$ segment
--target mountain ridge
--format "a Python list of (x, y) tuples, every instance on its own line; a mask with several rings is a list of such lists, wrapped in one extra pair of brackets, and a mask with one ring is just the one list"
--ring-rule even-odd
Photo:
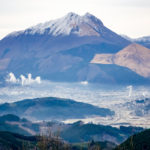
[[(93, 15), (89, 13), (86, 13), (82, 16), (79, 15), (72, 12), (71, 12), (64, 16), (65, 17), (60, 18), (45, 22), (46, 23), (40, 23), (34, 26), (28, 28), (24, 30), (13, 32), (7, 35), (6, 37), (11, 36), (17, 36), (21, 33), (30, 34), (36, 34), (34, 33), (45, 34), (43, 33), (51, 34), (55, 36), (66, 34), (67, 35), (71, 34), (71, 32), (76, 32), (81, 29), (77, 26), (81, 26), (81, 28), (83, 23), (85, 25), (83, 26), (88, 26), (92, 28), (94, 33), (99, 32), (100, 32), (100, 27), (102, 28), (104, 25), (101, 20), (97, 18)], [(86, 30), (83, 29), (81, 36), (86, 35), (86, 33), (85, 31), (89, 32), (90, 31)], [(96, 34), (92, 34), (98, 36), (99, 36), (98, 33)], [(47, 30), (46, 32), (44, 31)], [(102, 32), (102, 29), (101, 30)]]
[[(39, 120), (62, 120), (80, 118), (85, 118), (88, 116), (104, 116), (102, 117), (108, 116), (112, 116), (114, 115), (114, 111), (110, 111), (112, 110), (106, 108), (102, 108), (92, 105), (86, 103), (78, 102), (74, 101), (74, 100), (58, 98), (54, 97), (48, 97), (44, 98), (26, 99), (24, 100), (12, 103), (5, 103), (0, 105), (0, 111), (1, 115), (8, 114), (12, 114), (17, 115), (20, 117), (24, 117), (28, 119)], [(78, 112), (77, 110), (78, 108)]]
[(131, 38), (125, 35), (121, 35), (122, 37), (134, 43), (136, 43), (144, 46), (148, 48), (150, 48), (150, 36), (145, 36), (137, 38)]
[[(46, 23), (41, 23), (34, 26), (30, 27), (27, 29), (17, 32), (12, 33), (9, 35), (15, 36), (19, 35), (19, 34), (24, 32), (26, 34), (37, 34), (35, 33), (43, 34), (47, 32), (47, 34), (52, 34), (54, 36), (58, 36), (62, 34), (63, 35), (67, 35), (71, 34), (72, 31), (76, 31), (77, 33), (78, 29), (77, 26), (83, 23), (87, 23), (87, 25), (91, 25), (92, 27), (92, 23), (96, 23), (101, 26), (103, 26), (103, 23), (98, 19), (94, 16), (88, 13), (87, 13), (83, 16), (79, 16), (79, 15), (72, 12), (70, 12), (65, 16), (61, 18), (45, 22)], [(46, 30), (48, 31), (45, 31)]]
[(91, 62), (91, 63), (108, 64), (115, 64), (121, 66), (126, 67), (132, 70), (138, 74), (144, 77), (149, 78), (150, 76), (150, 57), (150, 49), (147, 48), (138, 44), (134, 43), (133, 43), (129, 45), (115, 54), (99, 54), (95, 55), (95, 56)]

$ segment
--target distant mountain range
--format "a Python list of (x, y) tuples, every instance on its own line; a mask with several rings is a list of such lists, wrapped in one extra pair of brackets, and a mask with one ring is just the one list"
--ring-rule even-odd
[(83, 122), (79, 121), (72, 124), (67, 128), (61, 132), (61, 135), (63, 139), (72, 143), (78, 143), (84, 141), (92, 141), (90, 140), (99, 141), (109, 141), (117, 144), (122, 142), (129, 137), (129, 136), (134, 134), (135, 133), (143, 131), (143, 129), (139, 127), (133, 127), (129, 126), (129, 127), (120, 126), (120, 128), (116, 128), (111, 126), (106, 126), (98, 124), (89, 123), (85, 124)]
[(103, 141), (96, 141), (96, 143), (93, 139), (91, 142), (85, 142), (83, 141), (79, 143), (73, 143), (75, 144), (65, 142), (61, 139), (54, 137), (49, 137), (47, 141), (47, 138), (44, 136), (25, 136), (17, 133), (7, 132), (0, 132), (0, 149), (3, 150), (11, 150), (9, 149), (15, 150), (26, 149), (30, 150), (42, 148), (44, 149), (45, 147), (48, 149), (47, 147), (51, 147), (56, 148), (56, 145), (58, 150), (66, 150), (66, 146), (68, 150), (81, 150), (79, 149), (87, 150), (89, 149), (96, 150), (100, 148), (102, 150), (149, 150), (150, 148), (150, 141), (149, 143), (150, 137), (150, 129), (148, 129), (134, 135), (133, 135), (124, 142), (121, 144), (117, 146), (114, 143), (106, 141), (102, 142)]
[(129, 37), (125, 35), (120, 35), (127, 40), (129, 40), (129, 41), (137, 43), (142, 45), (148, 48), (150, 48), (150, 36), (143, 36), (145, 37), (136, 38), (134, 39)]
[[(145, 70), (142, 70), (143, 74), (140, 74), (126, 65), (121, 65), (115, 64), (111, 65), (101, 64), (96, 64), (90, 63), (95, 55), (103, 53), (108, 54), (108, 53), (115, 54), (127, 46), (132, 43), (132, 41), (117, 34), (106, 27), (104, 25), (101, 20), (92, 15), (87, 12), (84, 16), (80, 16), (74, 13), (70, 13), (62, 18), (43, 23), (37, 25), (22, 31), (13, 32), (5, 37), (0, 41), (0, 78), (4, 77), (7, 73), (12, 72), (18, 76), (21, 74), (31, 73), (34, 76), (40, 75), (43, 79), (48, 79), (54, 81), (85, 81), (101, 83), (124, 83), (128, 84), (137, 83), (147, 83), (149, 76), (145, 75)], [(126, 80), (124, 76), (128, 77)], [(140, 48), (139, 51), (143, 51)], [(148, 62), (144, 62), (145, 65)], [(118, 75), (115, 75), (117, 71)], [(133, 49), (134, 53), (136, 53)], [(139, 59), (137, 56), (137, 60)]]
[(106, 108), (102, 108), (91, 105), (86, 103), (78, 102), (68, 99), (64, 99), (52, 97), (46, 97), (48, 98), (43, 98), (29, 99), (12, 103), (5, 103), (0, 105), (0, 113), (1, 115), (8, 114), (12, 114), (29, 119), (34, 120), (58, 120), (62, 121), (68, 119), (80, 119), (92, 116), (104, 116), (102, 117), (110, 116), (114, 115), (114, 112)]
[[(88, 142), (92, 140), (97, 141), (101, 141), (106, 142), (104, 141), (109, 141), (113, 143), (119, 144), (128, 138), (129, 136), (142, 131), (145, 129), (138, 127), (134, 127), (130, 126), (128, 127), (120, 126), (120, 128), (116, 128), (111, 126), (106, 126), (98, 124), (88, 123), (84, 123), (80, 121), (73, 123), (65, 124), (61, 122), (55, 121), (57, 122), (49, 121), (45, 121), (33, 122), (28, 120), (24, 118), (22, 119), (15, 115), (9, 114), (1, 116), (0, 117), (0, 135), (2, 131), (3, 132), (11, 132), (21, 134), (25, 136), (33, 136), (41, 134), (46, 136), (49, 132), (50, 129), (51, 134), (54, 135), (59, 131), (60, 133), (60, 137), (64, 140), (71, 143), (75, 143)], [(1, 141), (1, 135), (0, 137), (0, 143)]]
[(143, 37), (135, 39), (135, 43), (136, 42), (148, 48), (150, 48), (150, 36), (147, 36)]

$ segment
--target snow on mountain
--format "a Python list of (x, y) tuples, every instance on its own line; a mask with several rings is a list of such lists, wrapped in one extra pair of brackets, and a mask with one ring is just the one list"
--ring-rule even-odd
[(65, 16), (61, 18), (43, 23), (41, 23), (35, 26), (29, 28), (23, 31), (15, 32), (14, 32), (8, 35), (15, 36), (16, 36), (20, 34), (20, 33), (31, 34), (47, 34), (55, 36), (63, 35), (67, 35), (74, 34), (81, 36), (87, 35), (92, 36), (100, 36), (99, 32), (103, 32), (103, 23), (98, 19), (94, 16), (88, 13), (87, 13), (83, 16), (81, 16), (77, 14), (70, 12)]
[(142, 37), (134, 39), (134, 41), (141, 42), (148, 42), (149, 41), (150, 43), (150, 36), (145, 36), (143, 37)]
[(125, 35), (119, 35), (125, 39), (134, 43), (137, 43), (144, 46), (148, 48), (150, 48), (150, 36), (146, 36), (138, 38), (130, 38), (129, 36)]
[(128, 42), (125, 39), (113, 32), (104, 26), (101, 20), (97, 18), (93, 15), (89, 13), (84, 14), (86, 15), (81, 16), (77, 14), (70, 12), (72, 13), (69, 13), (65, 16), (61, 18), (54, 20), (49, 21), (44, 23), (41, 23), (35, 26), (29, 28), (25, 30), (17, 32), (14, 32), (8, 35), (8, 37), (11, 36), (15, 36), (15, 37), (21, 34), (30, 35), (40, 34), (41, 35), (48, 35), (56, 37), (61, 36), (76, 35), (80, 37), (88, 36), (92, 36), (99, 37), (103, 38), (103, 40), (109, 40), (111, 41), (112, 39), (116, 41)]
[(144, 37), (139, 38), (135, 39), (134, 38), (134, 42), (138, 43), (150, 49), (150, 36), (146, 36)]
[(146, 42), (150, 41), (150, 36), (146, 36), (137, 38), (130, 38), (129, 36), (122, 34), (121, 35), (119, 35), (127, 40), (128, 40), (132, 42)]

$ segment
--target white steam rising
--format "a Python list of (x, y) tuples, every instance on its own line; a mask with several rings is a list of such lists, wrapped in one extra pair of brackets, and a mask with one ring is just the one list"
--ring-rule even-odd
[(6, 79), (6, 82), (14, 84), (21, 84), (22, 86), (25, 85), (30, 85), (35, 83), (40, 84), (41, 83), (41, 79), (40, 76), (38, 76), (34, 79), (32, 78), (32, 74), (29, 73), (27, 76), (27, 79), (24, 75), (20, 75), (20, 78), (16, 78), (14, 74), (12, 73), (13, 72), (9, 73)]
[(129, 89), (129, 92), (128, 97), (131, 97), (132, 96), (133, 86), (131, 85), (126, 87), (128, 88), (126, 89)]
[(88, 83), (88, 81), (84, 81), (80, 82), (82, 85), (87, 85)]

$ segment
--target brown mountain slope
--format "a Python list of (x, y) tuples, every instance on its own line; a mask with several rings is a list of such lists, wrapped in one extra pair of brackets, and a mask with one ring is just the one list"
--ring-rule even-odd
[(130, 69), (140, 75), (144, 77), (150, 77), (150, 49), (144, 47), (138, 44), (134, 43), (126, 47), (122, 50), (115, 54), (96, 54), (94, 58), (92, 59), (91, 63), (106, 64), (115, 64), (121, 66), (126, 67)]

